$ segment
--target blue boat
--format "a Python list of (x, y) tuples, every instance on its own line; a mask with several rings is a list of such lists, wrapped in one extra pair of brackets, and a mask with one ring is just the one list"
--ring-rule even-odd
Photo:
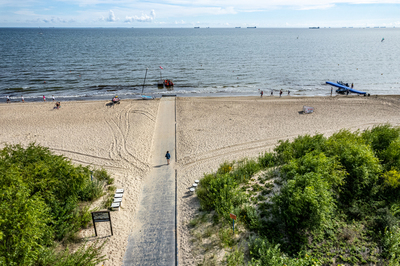
[(355, 90), (347, 86), (345, 86), (341, 84), (336, 83), (328, 81), (325, 83), (336, 87), (339, 88), (336, 92), (340, 93), (344, 93), (348, 91), (352, 93), (363, 94), (361, 95), (366, 95), (366, 92), (362, 92), (362, 91)]

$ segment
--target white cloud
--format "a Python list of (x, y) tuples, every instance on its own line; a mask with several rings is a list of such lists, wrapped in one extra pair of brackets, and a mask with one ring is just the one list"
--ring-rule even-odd
[(75, 20), (71, 19), (69, 20), (58, 17), (53, 17), (49, 19), (41, 19), (42, 22), (49, 23), (58, 23), (56, 24), (63, 23), (72, 23), (76, 22)]
[(151, 9), (150, 16), (142, 13), (142, 15), (140, 17), (136, 16), (131, 16), (133, 17), (127, 16), (126, 15), (125, 22), (152, 22), (155, 18), (155, 11)]
[(179, 21), (175, 21), (176, 26), (177, 25), (182, 25), (187, 23), (183, 20)]
[(107, 19), (106, 17), (106, 21), (111, 22), (115, 22), (116, 20), (116, 18), (114, 13), (111, 9), (109, 12), (109, 15)]

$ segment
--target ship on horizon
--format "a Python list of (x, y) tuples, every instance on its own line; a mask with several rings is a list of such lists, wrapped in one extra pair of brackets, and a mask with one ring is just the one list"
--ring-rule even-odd
[(309, 27), (309, 29), (320, 29), (320, 27)]

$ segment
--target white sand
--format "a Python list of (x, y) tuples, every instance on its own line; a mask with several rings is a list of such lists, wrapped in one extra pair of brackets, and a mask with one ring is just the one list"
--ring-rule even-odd
[[(299, 135), (321, 133), (329, 135), (343, 128), (354, 130), (361, 129), (388, 122), (397, 127), (400, 123), (400, 100), (399, 96), (363, 97), (325, 97), (321, 98), (269, 97), (201, 98), (177, 98), (177, 152), (178, 162), (176, 166), (178, 170), (178, 231), (179, 265), (195, 265), (203, 260), (201, 254), (193, 256), (187, 222), (193, 218), (199, 207), (197, 196), (186, 193), (196, 179), (201, 179), (204, 173), (216, 170), (221, 163), (246, 157), (256, 157), (261, 151), (271, 150), (280, 139), (291, 139)], [(82, 102), (63, 102), (60, 110), (53, 110), (54, 103), (49, 102), (0, 104), (0, 148), (6, 143), (26, 145), (33, 141), (69, 158), (76, 164), (91, 165), (95, 167), (104, 167), (115, 179), (115, 185), (125, 190), (122, 208), (119, 212), (112, 212), (114, 236), (111, 238), (108, 223), (98, 223), (98, 237), (95, 239), (93, 228), (81, 231), (81, 236), (88, 238), (89, 243), (96, 239), (109, 240), (103, 252), (109, 260), (103, 265), (121, 265), (127, 244), (129, 233), (134, 226), (132, 219), (138, 205), (143, 180), (149, 172), (150, 153), (159, 101), (146, 101), (126, 100), (113, 108), (105, 107), (106, 101)], [(315, 106), (315, 113), (308, 115), (299, 114), (303, 105)], [(99, 206), (101, 199), (92, 205)]]

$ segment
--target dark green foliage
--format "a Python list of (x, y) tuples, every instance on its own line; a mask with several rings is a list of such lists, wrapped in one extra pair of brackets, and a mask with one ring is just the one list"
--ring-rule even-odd
[(233, 210), (235, 206), (239, 206), (245, 199), (244, 194), (238, 188), (238, 184), (234, 180), (231, 175), (227, 174), (222, 175), (208, 175), (200, 181), (200, 185), (198, 190), (196, 192), (200, 200), (202, 209), (205, 210), (214, 210), (220, 215), (228, 219), (229, 219), (229, 213)]
[(26, 149), (19, 145), (7, 146), (0, 151), (0, 261), (8, 265), (36, 265), (40, 254), (52, 246), (54, 239), (59, 241), (73, 238), (79, 229), (87, 226), (91, 220), (88, 206), (79, 208), (78, 204), (82, 200), (92, 200), (102, 193), (98, 182), (92, 184), (89, 171), (88, 167), (74, 166), (65, 157), (52, 154), (48, 149), (31, 143)]
[(92, 245), (91, 243), (85, 250), (84, 246), (80, 247), (75, 253), (71, 253), (68, 248), (64, 251), (60, 253), (56, 253), (53, 248), (44, 249), (41, 253), (38, 258), (37, 265), (44, 266), (93, 266), (97, 265), (105, 260), (105, 255), (101, 256), (101, 251), (107, 242), (106, 240), (101, 244), (95, 241)]
[(313, 230), (321, 228), (332, 215), (334, 210), (335, 204), (328, 182), (322, 178), (322, 175), (312, 172), (302, 175), (298, 175), (293, 179), (288, 181), (281, 189), (281, 193), (273, 197), (272, 200), (274, 203), (273, 212), (276, 218), (280, 221), (291, 238), (298, 238), (297, 234), (303, 234), (307, 230)]
[(378, 158), (382, 160), (382, 153), (390, 146), (392, 142), (398, 139), (400, 135), (400, 129), (391, 127), (388, 123), (383, 125), (375, 126), (370, 130), (366, 130), (366, 131), (362, 133), (362, 137), (366, 142), (367, 144), (371, 145), (371, 146), (373, 150), (376, 154)]
[(262, 154), (258, 157), (258, 162), (261, 168), (267, 168), (275, 166), (276, 159), (274, 154), (272, 153), (266, 152)]
[(253, 230), (255, 230), (259, 228), (260, 224), (260, 218), (255, 208), (249, 205), (244, 205), (241, 210), (239, 216), (240, 214), (240, 217), (248, 227), (249, 228)]
[(343, 130), (329, 138), (328, 143), (328, 151), (325, 153), (329, 156), (336, 156), (348, 174), (345, 179), (341, 190), (340, 201), (343, 204), (347, 206), (351, 206), (360, 201), (368, 203), (372, 200), (374, 196), (378, 191), (378, 183), (382, 168), (378, 160), (369, 146), (366, 145), (358, 133), (359, 132), (353, 133)]
[[(313, 136), (301, 136), (292, 141), (280, 141), (273, 153), (264, 153), (260, 155), (257, 162), (246, 159), (234, 164), (225, 163), (216, 174), (206, 175), (198, 191), (202, 207), (209, 210), (215, 210), (226, 218), (229, 211), (239, 215), (237, 220), (242, 223), (259, 238), (251, 240), (249, 248), (251, 260), (247, 265), (331, 265), (335, 264), (360, 265), (368, 264), (399, 265), (400, 257), (400, 129), (383, 124), (361, 133), (342, 130), (327, 139), (320, 134)], [(270, 168), (264, 175), (256, 181), (255, 172), (265, 168)], [(243, 193), (247, 193), (251, 197), (245, 203)], [(243, 188), (237, 191), (239, 184)], [(293, 259), (296, 254), (298, 259)]]
[(238, 183), (241, 183), (246, 182), (256, 173), (261, 169), (260, 165), (254, 160), (245, 159), (243, 160), (237, 162), (237, 163), (230, 174), (234, 180)]
[(278, 143), (280, 144), (273, 150), (276, 152), (276, 162), (280, 165), (288, 162), (292, 159), (296, 159), (301, 157), (310, 152), (314, 151), (321, 152), (325, 151), (326, 143), (326, 138), (321, 134), (317, 134), (314, 136), (306, 135), (297, 137), (294, 141), (290, 143), (289, 140), (284, 141), (280, 140)]

